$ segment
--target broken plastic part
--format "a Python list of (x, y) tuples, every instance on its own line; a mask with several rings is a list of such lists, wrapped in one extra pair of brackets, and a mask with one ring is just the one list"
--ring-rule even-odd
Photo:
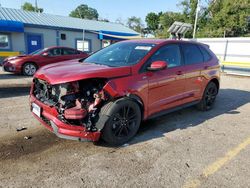
[(73, 120), (79, 120), (85, 118), (87, 114), (87, 111), (85, 109), (81, 108), (81, 104), (77, 99), (76, 102), (76, 106), (65, 110), (64, 112), (64, 116), (66, 119)]
[(17, 133), (18, 132), (28, 129), (26, 127), (22, 127), (20, 128), (16, 128)]
[(85, 118), (87, 114), (87, 111), (84, 109), (80, 109), (76, 107), (75, 107), (65, 110), (64, 115), (65, 119), (72, 120), (79, 120)]
[(111, 97), (116, 97), (118, 94), (116, 90), (115, 91), (115, 86), (112, 82), (108, 82), (103, 88), (104, 91), (108, 92)]
[(96, 94), (95, 93), (93, 97), (95, 98), (95, 99), (94, 103), (89, 106), (88, 111), (89, 112), (96, 110), (96, 106), (98, 106), (101, 102), (102, 98), (102, 94), (100, 93)]

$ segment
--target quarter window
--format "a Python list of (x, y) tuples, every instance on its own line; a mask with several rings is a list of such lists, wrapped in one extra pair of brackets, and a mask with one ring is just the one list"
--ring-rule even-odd
[(185, 64), (188, 65), (192, 64), (201, 63), (203, 62), (203, 56), (200, 50), (197, 45), (193, 44), (183, 44), (182, 46), (184, 58), (185, 60)]
[(0, 49), (10, 49), (10, 44), (9, 35), (5, 34), (0, 34)]
[(209, 61), (212, 57), (206, 49), (202, 46), (200, 46), (201, 51), (203, 55), (204, 59), (205, 62)]
[(176, 67), (181, 65), (181, 56), (179, 46), (176, 44), (171, 44), (173, 45), (168, 45), (161, 48), (150, 58), (150, 64), (155, 61), (164, 61), (168, 63), (168, 67), (170, 68), (172, 67)]

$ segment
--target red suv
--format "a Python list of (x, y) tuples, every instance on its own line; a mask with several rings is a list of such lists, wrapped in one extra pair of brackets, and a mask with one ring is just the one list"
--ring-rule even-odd
[(46, 127), (60, 137), (70, 139), (98, 141), (100, 137), (109, 144), (114, 145), (121, 145), (131, 139), (136, 133), (142, 121), (177, 110), (184, 107), (195, 105), (201, 110), (210, 110), (212, 107), (219, 89), (219, 79), (220, 69), (217, 57), (210, 51), (208, 46), (200, 43), (174, 40), (131, 40), (129, 41), (119, 42), (101, 50), (81, 61), (64, 62), (56, 65), (49, 65), (42, 68), (35, 74), (30, 95), (31, 110), (35, 117)]
[(45, 65), (46, 65), (63, 61), (67, 60), (85, 58), (89, 55), (88, 54), (71, 48), (63, 47), (49, 47), (51, 48), (46, 48), (38, 50), (32, 53), (27, 55), (23, 55), (7, 58), (3, 61), (2, 66), (3, 64), (3, 70), (7, 72), (11, 72), (20, 74), (21, 73), (28, 76), (33, 76), (33, 75), (37, 70), (39, 68)]

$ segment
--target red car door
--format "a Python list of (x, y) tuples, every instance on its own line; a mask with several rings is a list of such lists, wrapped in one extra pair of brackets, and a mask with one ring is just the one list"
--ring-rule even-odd
[(39, 61), (39, 65), (42, 66), (49, 64), (58, 62), (63, 61), (61, 53), (62, 53), (61, 50), (61, 48), (54, 48), (50, 49), (46, 51), (42, 54), (41, 53), (41, 57)]
[(81, 58), (81, 57), (77, 50), (69, 48), (63, 48), (62, 51), (63, 60), (79, 59)]
[(186, 103), (194, 101), (199, 99), (203, 92), (204, 85), (203, 84), (204, 79), (201, 75), (201, 71), (203, 70), (205, 65), (204, 63), (203, 56), (200, 49), (199, 48), (196, 44), (181, 44), (181, 47), (184, 59), (185, 65), (185, 70), (186, 80), (185, 91), (186, 97), (184, 101), (184, 103)]
[(163, 61), (167, 62), (167, 68), (163, 70), (152, 72), (148, 75), (149, 88), (148, 89), (148, 114), (149, 116), (160, 111), (168, 109), (182, 104), (182, 99), (184, 98), (185, 80), (184, 67), (182, 63), (181, 56), (180, 48), (178, 44), (169, 44), (162, 47), (149, 59), (149, 65), (155, 61)]

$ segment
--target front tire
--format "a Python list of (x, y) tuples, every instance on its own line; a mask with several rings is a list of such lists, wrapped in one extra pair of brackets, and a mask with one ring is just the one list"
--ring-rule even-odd
[(33, 63), (25, 63), (23, 67), (22, 71), (25, 76), (33, 76), (37, 70), (37, 66)]
[(203, 94), (202, 100), (200, 102), (197, 106), (198, 109), (202, 111), (207, 111), (211, 109), (212, 109), (213, 106), (217, 95), (218, 93), (218, 89), (217, 85), (213, 82), (209, 82)]
[(118, 100), (114, 102), (109, 103), (105, 106), (104, 107), (106, 115), (109, 116), (109, 117), (102, 131), (102, 139), (109, 144), (113, 146), (116, 146), (121, 145), (127, 142), (133, 137), (134, 137), (138, 130), (141, 122), (141, 112), (140, 108), (137, 103), (129, 99), (124, 98)]

